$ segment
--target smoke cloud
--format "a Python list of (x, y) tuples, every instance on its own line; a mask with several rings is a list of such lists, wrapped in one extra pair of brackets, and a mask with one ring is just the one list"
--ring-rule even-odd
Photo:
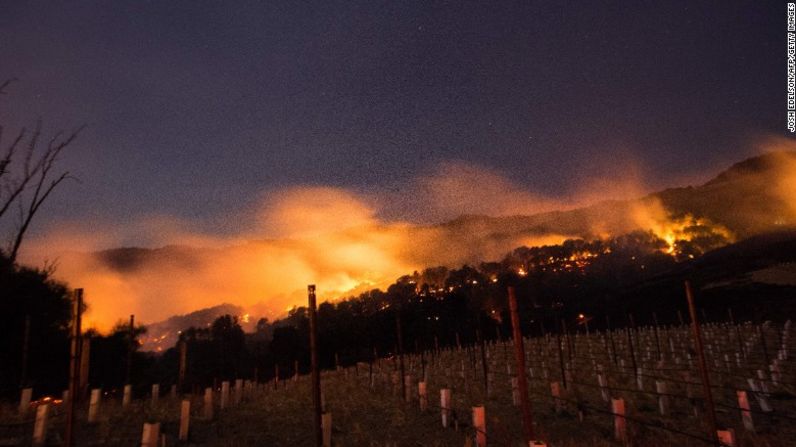
[[(228, 219), (241, 219), (243, 231), (228, 237), (193, 230), (195, 223), (167, 216), (148, 217), (124, 225), (98, 224), (92, 226), (59, 223), (58, 228), (28, 242), (22, 261), (34, 265), (58, 258), (56, 277), (85, 290), (89, 308), (85, 318), (88, 326), (104, 331), (130, 314), (135, 314), (140, 322), (151, 323), (225, 302), (256, 310), (256, 316), (279, 317), (291, 306), (304, 304), (307, 284), (317, 284), (320, 299), (336, 299), (391, 284), (399, 276), (439, 264), (457, 268), (465, 263), (498, 260), (515, 247), (556, 244), (570, 237), (603, 237), (637, 229), (666, 232), (671, 219), (668, 211), (658, 199), (594, 203), (619, 196), (640, 196), (647, 192), (640, 169), (629, 169), (627, 178), (595, 179), (574, 179), (583, 192), (562, 198), (532, 193), (495, 171), (457, 162), (443, 164), (429, 174), (418, 177), (398, 193), (360, 192), (340, 188), (299, 186), (269, 192), (254, 209), (244, 210)], [(796, 198), (796, 164), (792, 160), (781, 167), (783, 180), (774, 187), (783, 198)], [(103, 251), (130, 239), (130, 233), (146, 235), (147, 246), (161, 248)], [(501, 219), (471, 217), (448, 220), (463, 215), (507, 216)], [(555, 211), (587, 205), (567, 215)]]

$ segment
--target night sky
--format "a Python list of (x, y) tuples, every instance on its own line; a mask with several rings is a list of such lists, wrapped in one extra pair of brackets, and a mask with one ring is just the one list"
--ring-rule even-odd
[(526, 189), (554, 197), (572, 192), (574, 177), (621, 175), (627, 159), (642, 166), (647, 187), (657, 188), (700, 179), (758, 151), (753, 143), (765, 135), (785, 135), (785, 4), (781, 2), (682, 1), (678, 2), (485, 2), (333, 1), (308, 2), (200, 2), (190, 1), (4, 2), (0, 16), (0, 78), (19, 78), (0, 100), (0, 123), (13, 130), (42, 118), (46, 132), (88, 125), (62, 162), (82, 180), (62, 187), (36, 223), (37, 231), (74, 219), (120, 223), (146, 215), (168, 215), (230, 228), (223, 216), (252, 205), (266, 193), (294, 185), (330, 185), (373, 194), (397, 192), (416, 176), (431, 174), (440, 162), (457, 161), (494, 170)]

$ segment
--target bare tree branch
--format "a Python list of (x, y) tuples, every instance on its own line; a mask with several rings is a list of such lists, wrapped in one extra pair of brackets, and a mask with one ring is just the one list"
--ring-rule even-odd
[(11, 261), (15, 262), (21, 245), (25, 235), (33, 218), (40, 207), (55, 188), (62, 182), (70, 177), (68, 172), (64, 172), (56, 179), (52, 181), (46, 189), (42, 189), (49, 169), (43, 171), (27, 211), (25, 213), (22, 221), (19, 227), (9, 256)]
[[(0, 195), (0, 220), (14, 204), (18, 204), (19, 214), (17, 228), (9, 248), (9, 255), (11, 262), (15, 262), (25, 236), (35, 216), (57, 186), (67, 179), (73, 178), (68, 171), (56, 175), (53, 173), (61, 152), (75, 140), (84, 127), (77, 128), (66, 136), (64, 132), (59, 132), (52, 136), (44, 147), (37, 152), (41, 137), (41, 120), (38, 120), (34, 131), (30, 135), (24, 127), (15, 138), (2, 153), (0, 160), (0, 179), (2, 179)], [(4, 94), (7, 86), (16, 79), (10, 79), (0, 83), (0, 94)], [(0, 144), (5, 130), (0, 126)], [(21, 163), (16, 162), (21, 158)]]
[[(11, 162), (15, 152), (18, 147), (20, 142), (25, 135), (27, 129), (23, 128), (12, 142), (7, 149), (5, 154), (0, 161), (0, 177), (1, 177), (8, 172), (8, 166)], [(0, 125), (0, 143), (2, 140), (3, 129)]]
[[(8, 194), (0, 203), (0, 219), (18, 197), (22, 194), (30, 182), (43, 166), (47, 157), (46, 151), (31, 169), (31, 161), (33, 157), (37, 143), (41, 133), (41, 122), (37, 122), (37, 126), (28, 143), (25, 155), (21, 178), (11, 182), (8, 187)], [(8, 152), (12, 157), (15, 149)], [(10, 157), (7, 164), (11, 163), (12, 159)], [(23, 130), (20, 135), (24, 135), (24, 128)], [(18, 138), (15, 144), (22, 138)]]
[(58, 267), (59, 263), (59, 258), (52, 259), (54, 260), (46, 259), (44, 260), (42, 270), (48, 277), (52, 277), (56, 271)]

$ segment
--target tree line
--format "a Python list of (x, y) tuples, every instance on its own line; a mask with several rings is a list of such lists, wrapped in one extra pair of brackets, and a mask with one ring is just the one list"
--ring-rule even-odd
[[(586, 319), (593, 330), (611, 325), (652, 324), (651, 312), (657, 310), (661, 324), (677, 322), (676, 310), (684, 308), (680, 278), (677, 274), (666, 280), (659, 279), (689, 263), (663, 251), (662, 241), (650, 232), (638, 232), (600, 241), (569, 240), (560, 245), (516, 249), (500, 261), (453, 269), (434, 267), (402, 277), (384, 290), (377, 289), (335, 302), (322, 302), (318, 308), (319, 360), (324, 369), (396, 355), (399, 345), (397, 325), (401, 327), (403, 351), (430, 350), (510, 336), (506, 287), (512, 284), (516, 288), (523, 331), (526, 335), (587, 330)], [(272, 322), (261, 319), (252, 333), (244, 333), (235, 315), (225, 315), (215, 320), (209, 327), (183, 329), (176, 345), (159, 354), (141, 351), (139, 340), (147, 328), (119, 323), (109, 334), (90, 333), (90, 384), (108, 389), (118, 388), (127, 382), (128, 358), (132, 358), (130, 382), (143, 392), (153, 383), (177, 383), (181, 342), (187, 347), (185, 390), (207, 386), (217, 381), (244, 378), (271, 379), (277, 374), (284, 378), (309, 371), (307, 308), (299, 305), (282, 318)], [(70, 318), (70, 289), (52, 278), (52, 271), (18, 266), (8, 255), (0, 254), (0, 290), (4, 291), (0, 306), (0, 322), (9, 334), (0, 342), (8, 360), (0, 364), (0, 381), (3, 395), (14, 395), (20, 386), (33, 386), (42, 392), (58, 393), (65, 388), (68, 359), (68, 330)], [(639, 284), (655, 283), (655, 288), (638, 296)]]

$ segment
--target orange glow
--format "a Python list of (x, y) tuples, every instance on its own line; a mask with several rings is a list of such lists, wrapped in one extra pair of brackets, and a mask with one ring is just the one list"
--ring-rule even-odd
[[(449, 162), (433, 173), (413, 180), (402, 192), (382, 198), (331, 187), (297, 187), (268, 192), (268, 197), (250, 209), (223, 216), (225, 221), (241, 223), (221, 235), (195, 230), (207, 222), (189, 222), (166, 216), (151, 216), (122, 225), (58, 222), (58, 226), (31, 236), (19, 261), (40, 267), (45, 260), (59, 259), (56, 277), (85, 290), (88, 307), (83, 324), (105, 332), (132, 313), (143, 325), (227, 302), (244, 308), (241, 319), (265, 317), (273, 320), (306, 303), (306, 284), (317, 284), (319, 300), (333, 300), (388, 286), (402, 275), (436, 265), (454, 268), (502, 259), (509, 251), (521, 246), (557, 245), (569, 238), (606, 238), (638, 230), (651, 231), (666, 243), (661, 251), (677, 256), (677, 241), (690, 240), (690, 226), (703, 225), (733, 241), (734, 235), (722, 227), (697, 216), (674, 217), (654, 195), (630, 203), (595, 203), (610, 198), (640, 197), (649, 192), (641, 169), (619, 165), (631, 178), (612, 176), (604, 182), (573, 177), (575, 196), (556, 200), (527, 191), (491, 170)], [(529, 215), (540, 211), (563, 210), (587, 204), (593, 205), (580, 217), (538, 226), (499, 222), (497, 229), (477, 219), (439, 225), (461, 214), (500, 216)], [(779, 168), (783, 174), (771, 188), (794, 208), (775, 216), (761, 216), (771, 225), (789, 225), (796, 222), (796, 169), (792, 162)], [(104, 249), (130, 245), (131, 235), (148, 235), (147, 247), (169, 247), (134, 257), (134, 265), (114, 266), (96, 252)], [(596, 256), (611, 253), (608, 247), (599, 253), (579, 252), (555, 261), (555, 265), (514, 265), (517, 275), (527, 276), (529, 269), (576, 271)], [(431, 224), (417, 224), (383, 216), (387, 201), (406, 201), (408, 211), (425, 207), (440, 217)], [(779, 140), (782, 149), (794, 149), (794, 143)], [(443, 293), (442, 285), (436, 283), (434, 293)], [(605, 189), (618, 194), (601, 195)]]
[(689, 214), (676, 218), (671, 217), (658, 199), (643, 202), (634, 207), (632, 216), (636, 224), (645, 231), (650, 231), (657, 237), (665, 242), (665, 246), (661, 251), (671, 255), (677, 255), (677, 241), (689, 241), (693, 240), (693, 233), (688, 230), (698, 227), (703, 227), (731, 242), (735, 239), (733, 234), (723, 226), (711, 223), (708, 219), (695, 217)]
[(61, 399), (57, 399), (49, 396), (44, 396), (38, 400), (30, 402), (31, 407), (47, 404), (59, 405), (63, 402)]

